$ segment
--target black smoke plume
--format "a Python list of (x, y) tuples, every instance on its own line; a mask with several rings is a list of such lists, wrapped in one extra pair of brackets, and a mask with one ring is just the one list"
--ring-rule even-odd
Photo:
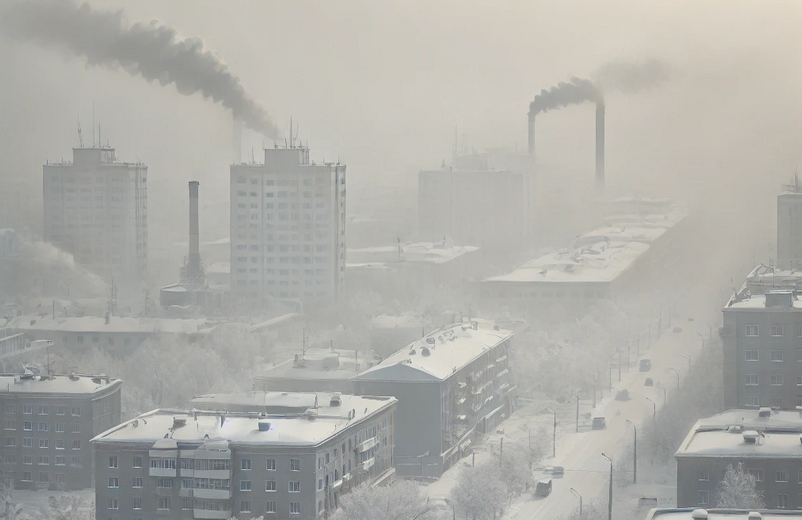
[(78, 6), (73, 0), (32, 0), (19, 3), (12, 7), (0, 22), (0, 33), (16, 39), (32, 41), (38, 44), (65, 49), (76, 55), (85, 57), (87, 65), (116, 69), (120, 68), (134, 76), (140, 76), (149, 81), (157, 81), (163, 86), (173, 83), (180, 94), (187, 95), (199, 93), (206, 98), (220, 103), (250, 128), (269, 138), (277, 138), (280, 134), (272, 118), (263, 107), (246, 92), (239, 79), (216, 54), (205, 48), (201, 38), (182, 38), (174, 28), (151, 24), (138, 23), (129, 26), (124, 20), (122, 11), (98, 11), (86, 3)]
[(542, 90), (530, 104), (530, 114), (535, 115), (542, 112), (584, 102), (593, 102), (599, 104), (603, 104), (603, 98), (601, 93), (593, 82), (589, 80), (574, 77), (568, 82), (562, 82), (548, 90)]

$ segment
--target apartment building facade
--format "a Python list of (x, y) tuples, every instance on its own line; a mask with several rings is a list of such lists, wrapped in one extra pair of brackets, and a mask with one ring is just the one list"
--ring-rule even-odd
[(264, 149), (264, 164), (235, 164), (230, 167), (231, 205), (230, 235), (231, 255), (231, 292), (237, 297), (265, 302), (270, 299), (301, 301), (311, 305), (324, 305), (338, 300), (342, 294), (345, 277), (346, 166), (332, 163), (318, 164), (310, 160), (309, 149), (302, 147)]
[(312, 400), (304, 405), (304, 395), (293, 403), (303, 412), (269, 416), (262, 412), (154, 410), (99, 435), (92, 441), (96, 451), (96, 506), (98, 519), (161, 518), (186, 519), (264, 518), (310, 520), (319, 518), (336, 507), (340, 496), (354, 486), (392, 473), (394, 412), (396, 400), (391, 397), (358, 397), (333, 394), (313, 394)]
[(94, 457), (89, 441), (97, 434), (121, 422), (121, 393), (122, 381), (104, 376), (80, 375), (40, 375), (36, 369), (27, 369), (20, 374), (0, 374), (0, 409), (3, 413), (2, 467), (11, 476), (15, 488), (33, 490), (73, 490), (92, 488)]
[(762, 494), (768, 509), (802, 509), (802, 453), (800, 449), (800, 435), (802, 431), (802, 419), (798, 412), (780, 411), (762, 408), (753, 410), (731, 409), (712, 417), (699, 420), (689, 432), (675, 455), (677, 466), (677, 507), (715, 507), (717, 503), (717, 486), (723, 479), (728, 467), (740, 464), (756, 478), (758, 491)]
[(43, 168), (44, 221), (43, 230), (44, 240), (74, 255), (76, 261), (107, 280), (114, 279), (116, 283), (135, 284), (144, 279), (147, 269), (148, 248), (147, 205), (147, 166), (141, 163), (118, 162), (114, 148), (101, 147), (97, 148), (73, 148), (73, 162), (47, 163)]
[(799, 269), (802, 265), (802, 195), (797, 184), (793, 191), (780, 194), (777, 198), (777, 267), (784, 269)]

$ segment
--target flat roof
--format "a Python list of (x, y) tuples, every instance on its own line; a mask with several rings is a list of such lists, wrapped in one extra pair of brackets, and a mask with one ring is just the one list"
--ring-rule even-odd
[(365, 355), (359, 355), (356, 350), (316, 348), (308, 348), (304, 353), (298, 352), (294, 357), (271, 368), (261, 374), (254, 377), (255, 380), (285, 379), (308, 380), (346, 380), (368, 368), (371, 361), (374, 365), (380, 361), (372, 357), (367, 359)]
[[(443, 381), (487, 351), (512, 337), (514, 332), (507, 330), (495, 330), (491, 326), (480, 327), (475, 331), (468, 322), (449, 326), (435, 331), (399, 350), (377, 365), (354, 377), (356, 381), (365, 380), (400, 381), (416, 380)], [(428, 349), (429, 355), (424, 354), (424, 346)]]
[(461, 246), (429, 242), (419, 242), (408, 244), (401, 244), (401, 251), (399, 255), (399, 245), (393, 245), (352, 249), (347, 249), (347, 257), (351, 261), (348, 265), (353, 266), (363, 264), (390, 263), (406, 263), (443, 264), (454, 260), (464, 255), (478, 250), (480, 248), (473, 246)]
[(196, 408), (207, 410), (242, 411), (263, 411), (267, 413), (300, 413), (318, 405), (318, 395), (313, 392), (291, 392), (251, 391), (245, 392), (218, 394), (207, 394), (194, 397), (191, 402)]
[(12, 394), (21, 393), (34, 395), (39, 394), (71, 394), (92, 395), (105, 392), (114, 387), (122, 386), (122, 380), (103, 375), (65, 374), (54, 374), (47, 377), (38, 376), (31, 378), (22, 379), (19, 373), (5, 373), (0, 375), (0, 393)]
[(159, 332), (177, 334), (189, 334), (209, 332), (217, 324), (211, 324), (205, 319), (164, 319), (125, 317), (112, 316), (107, 324), (104, 317), (91, 316), (73, 317), (58, 317), (54, 319), (50, 313), (44, 316), (30, 315), (16, 317), (5, 327), (18, 330), (35, 331), (84, 332), (89, 333), (95, 332), (104, 333), (151, 333)]
[(572, 247), (555, 251), (529, 261), (519, 268), (507, 274), (488, 278), (483, 282), (526, 283), (611, 282), (625, 271), (670, 229), (687, 217), (687, 210), (682, 207), (675, 207), (666, 213), (632, 216), (609, 222), (603, 226), (577, 237)]
[[(693, 520), (692, 513), (700, 508), (657, 508), (650, 511), (645, 520)], [(724, 509), (706, 509), (708, 520), (746, 520), (752, 510)], [(761, 514), (760, 518), (767, 520), (785, 520), (802, 519), (802, 511), (785, 509), (783, 510), (757, 510)]]
[[(731, 409), (720, 414), (699, 420), (690, 431), (674, 456), (680, 458), (714, 457), (753, 458), (777, 458), (802, 459), (802, 418), (799, 412), (783, 411), (771, 411), (769, 416), (761, 417), (758, 409)], [(744, 438), (744, 431), (759, 432), (756, 443), (747, 442)]]
[[(793, 309), (795, 310), (802, 309), (802, 301), (797, 298), (792, 293), (791, 302), (793, 307), (787, 307), (783, 306), (779, 307), (766, 306), (766, 294), (753, 294), (746, 293), (737, 298), (733, 297), (728, 303), (725, 309), (746, 310), (761, 310), (775, 312), (784, 309)], [(779, 292), (790, 292), (788, 291), (776, 291)]]
[[(320, 444), (376, 414), (391, 407), (398, 401), (393, 397), (340, 395), (341, 405), (330, 406), (331, 394), (321, 392), (318, 396), (319, 406), (303, 414), (285, 415), (262, 414), (170, 409), (157, 409), (125, 422), (104, 432), (92, 439), (92, 443), (134, 443), (151, 444), (168, 437), (177, 443), (202, 444), (207, 440), (225, 440), (236, 445), (291, 446), (314, 446)], [(270, 427), (266, 432), (259, 429), (259, 422), (269, 423)], [(186, 421), (182, 426), (180, 420)]]

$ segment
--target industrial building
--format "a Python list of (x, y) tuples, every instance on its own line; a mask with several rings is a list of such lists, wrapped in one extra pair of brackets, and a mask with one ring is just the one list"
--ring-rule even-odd
[(93, 375), (40, 373), (36, 368), (25, 368), (19, 373), (0, 374), (0, 408), (3, 412), (2, 464), (4, 472), (9, 472), (17, 489), (40, 490), (60, 490), (65, 491), (92, 488), (94, 459), (90, 440), (98, 433), (119, 424), (121, 420), (121, 380), (102, 375)]
[[(337, 507), (340, 496), (361, 483), (378, 482), (392, 476), (394, 412), (397, 401), (392, 397), (359, 397), (334, 393), (269, 395), (285, 413), (270, 416), (263, 412), (237, 412), (160, 409), (149, 412), (98, 435), (93, 440), (97, 462), (95, 468), (96, 511), (98, 517), (172, 518), (243, 519), (258, 517), (316, 519)], [(220, 396), (219, 401), (236, 402), (242, 404), (242, 396)], [(259, 409), (275, 409), (265, 403), (263, 395)]]
[(509, 347), (514, 333), (474, 322), (459, 323), (430, 333), (353, 378), (356, 392), (361, 395), (394, 395), (398, 400), (395, 465), (398, 475), (412, 477), (437, 477), (462, 458), (469, 448), (473, 433), (486, 433), (512, 413), (515, 407), (514, 384), (509, 366)]
[(802, 419), (799, 412), (777, 411), (766, 407), (758, 409), (731, 409), (717, 415), (697, 421), (683, 441), (675, 455), (677, 466), (677, 508), (715, 506), (717, 502), (716, 490), (728, 467), (743, 463), (745, 469), (757, 478), (757, 491), (761, 493), (769, 509), (802, 509), (802, 452), (800, 448), (800, 436), (802, 432)]
[(231, 203), (230, 237), (231, 249), (231, 290), (233, 296), (264, 302), (271, 300), (291, 300), (314, 306), (329, 304), (340, 299), (344, 287), (346, 258), (345, 241), (346, 192), (346, 166), (332, 163), (318, 164), (310, 160), (310, 153), (307, 147), (290, 145), (284, 148), (268, 148), (264, 150), (264, 163), (233, 164), (230, 169)]
[(73, 148), (73, 162), (46, 163), (43, 168), (44, 222), (44, 240), (74, 255), (77, 262), (109, 281), (113, 279), (118, 284), (136, 284), (145, 279), (148, 255), (147, 196), (147, 166), (141, 163), (118, 162), (114, 147)]

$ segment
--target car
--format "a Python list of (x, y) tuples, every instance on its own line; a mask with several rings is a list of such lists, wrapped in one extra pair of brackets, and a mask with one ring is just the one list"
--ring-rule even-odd
[(644, 385), (647, 386), (654, 386), (654, 383), (652, 378), (646, 378), (645, 381)]
[(548, 496), (552, 490), (552, 479), (544, 479), (537, 482), (535, 490), (535, 496), (544, 497)]
[(564, 467), (560, 466), (555, 466), (551, 468), (551, 472), (552, 476), (557, 477), (563, 477), (564, 475)]
[(592, 421), (592, 430), (599, 430), (606, 429), (606, 422), (605, 417), (594, 417)]
[(615, 400), (620, 401), (625, 401), (630, 399), (630, 397), (628, 391), (629, 390), (623, 389), (619, 391), (618, 391), (615, 397)]
[(639, 365), (639, 371), (642, 372), (647, 372), (651, 370), (651, 361), (648, 359), (641, 359)]

